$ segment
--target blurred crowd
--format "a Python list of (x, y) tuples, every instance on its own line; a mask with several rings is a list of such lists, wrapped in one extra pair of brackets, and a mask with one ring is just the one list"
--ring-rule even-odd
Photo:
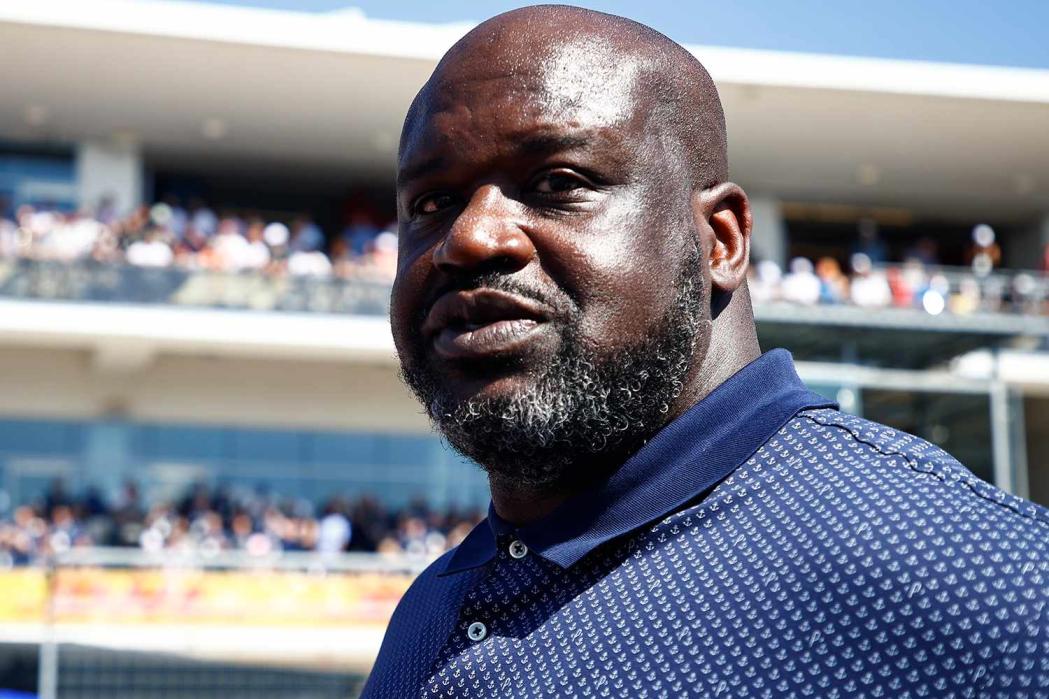
[(922, 237), (906, 252), (903, 263), (887, 264), (883, 246), (875, 239), (862, 239), (854, 249), (845, 268), (836, 257), (824, 256), (815, 261), (802, 257), (793, 258), (785, 271), (773, 261), (758, 261), (748, 269), (748, 286), (755, 303), (786, 302), (805, 306), (847, 304), (869, 309), (892, 308), (917, 308), (934, 315), (946, 312), (963, 315), (976, 312), (1042, 314), (1049, 312), (1047, 295), (1049, 275), (1044, 272), (1021, 272), (1008, 275), (993, 274), (1002, 257), (992, 228), (980, 224), (973, 230), (973, 241), (968, 254), (968, 268), (945, 268), (940, 266), (934, 241)]
[(249, 212), (224, 212), (221, 216), (201, 201), (184, 208), (176, 199), (172, 198), (147, 206), (142, 206), (125, 216), (118, 216), (105, 201), (94, 211), (63, 212), (23, 205), (10, 218), (0, 217), (0, 257), (64, 261), (90, 259), (101, 262), (120, 262), (143, 267), (179, 267), (224, 272), (249, 272), (390, 281), (395, 271), (397, 242), (396, 234), (363, 209), (349, 214), (346, 226), (337, 235), (328, 237), (309, 216), (303, 215), (286, 222), (265, 220), (260, 214)]
[(207, 555), (237, 549), (259, 557), (286, 551), (313, 551), (330, 554), (346, 551), (376, 552), (382, 554), (434, 557), (458, 544), (483, 517), (479, 511), (461, 512), (455, 509), (436, 512), (420, 500), (395, 512), (384, 507), (374, 498), (363, 496), (353, 499), (332, 496), (319, 509), (307, 500), (287, 500), (256, 490), (228, 488), (212, 489), (199, 483), (175, 501), (145, 504), (134, 481), (125, 483), (119, 498), (109, 504), (94, 487), (73, 498), (57, 480), (37, 503), (19, 505), (0, 521), (0, 568), (39, 563), (49, 555), (78, 547), (104, 546), (135, 547), (148, 552), (169, 551)]
[[(0, 257), (64, 261), (87, 259), (146, 267), (178, 266), (186, 269), (352, 279), (390, 284), (396, 271), (397, 236), (391, 223), (380, 225), (366, 209), (350, 211), (338, 236), (326, 235), (309, 216), (297, 216), (288, 223), (266, 220), (256, 213), (219, 214), (199, 200), (184, 208), (173, 197), (120, 217), (104, 202), (95, 213), (66, 213), (21, 206), (11, 219), (0, 218)], [(902, 262), (889, 262), (888, 249), (873, 226), (859, 225), (857, 242), (844, 250), (849, 257), (793, 258), (785, 270), (773, 261), (756, 261), (749, 269), (749, 287), (756, 303), (780, 301), (803, 305), (847, 304), (867, 308), (919, 308), (931, 314), (987, 312), (1045, 313), (1049, 268), (1049, 244), (1040, 270), (997, 275), (1002, 255), (993, 229), (984, 223), (974, 227), (964, 267), (942, 267), (934, 239), (919, 236), (905, 251)]]

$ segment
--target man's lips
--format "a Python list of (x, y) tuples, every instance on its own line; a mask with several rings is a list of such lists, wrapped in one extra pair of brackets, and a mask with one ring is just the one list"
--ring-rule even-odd
[(553, 315), (542, 303), (514, 294), (490, 289), (448, 292), (440, 297), (430, 310), (423, 324), (422, 333), (428, 343), (432, 342), (437, 354), (446, 359), (479, 359), (521, 351)]

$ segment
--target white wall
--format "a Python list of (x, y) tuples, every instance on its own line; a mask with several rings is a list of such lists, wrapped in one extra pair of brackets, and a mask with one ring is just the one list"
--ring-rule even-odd
[(83, 418), (117, 417), (130, 420), (204, 424), (411, 432), (425, 433), (430, 429), (421, 409), (401, 383), (393, 364), (160, 355), (144, 366), (127, 371), (110, 371), (100, 366), (89, 350), (0, 347), (0, 417)]

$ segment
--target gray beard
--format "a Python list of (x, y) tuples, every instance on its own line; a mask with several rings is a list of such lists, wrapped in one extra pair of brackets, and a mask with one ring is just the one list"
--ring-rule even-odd
[(508, 397), (456, 400), (446, 394), (437, 376), (421, 357), (401, 374), (424, 405), (433, 424), (452, 447), (484, 468), (493, 480), (523, 489), (545, 491), (566, 483), (588, 480), (619, 464), (664, 425), (690, 371), (699, 333), (703, 293), (698, 283), (701, 257), (697, 245), (683, 266), (675, 302), (658, 325), (642, 342), (601, 357), (579, 340), (577, 323), (570, 324), (558, 355), (529, 389)]

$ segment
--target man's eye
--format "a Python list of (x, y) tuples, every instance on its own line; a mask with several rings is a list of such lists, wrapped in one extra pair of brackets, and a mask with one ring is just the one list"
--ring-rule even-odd
[(425, 196), (417, 200), (413, 208), (416, 214), (423, 215), (435, 214), (453, 204), (453, 199), (450, 195), (442, 194), (434, 194)]
[(586, 186), (586, 182), (580, 178), (571, 174), (554, 172), (546, 174), (535, 181), (534, 187), (537, 192), (544, 193), (563, 193), (572, 191), (582, 188)]

